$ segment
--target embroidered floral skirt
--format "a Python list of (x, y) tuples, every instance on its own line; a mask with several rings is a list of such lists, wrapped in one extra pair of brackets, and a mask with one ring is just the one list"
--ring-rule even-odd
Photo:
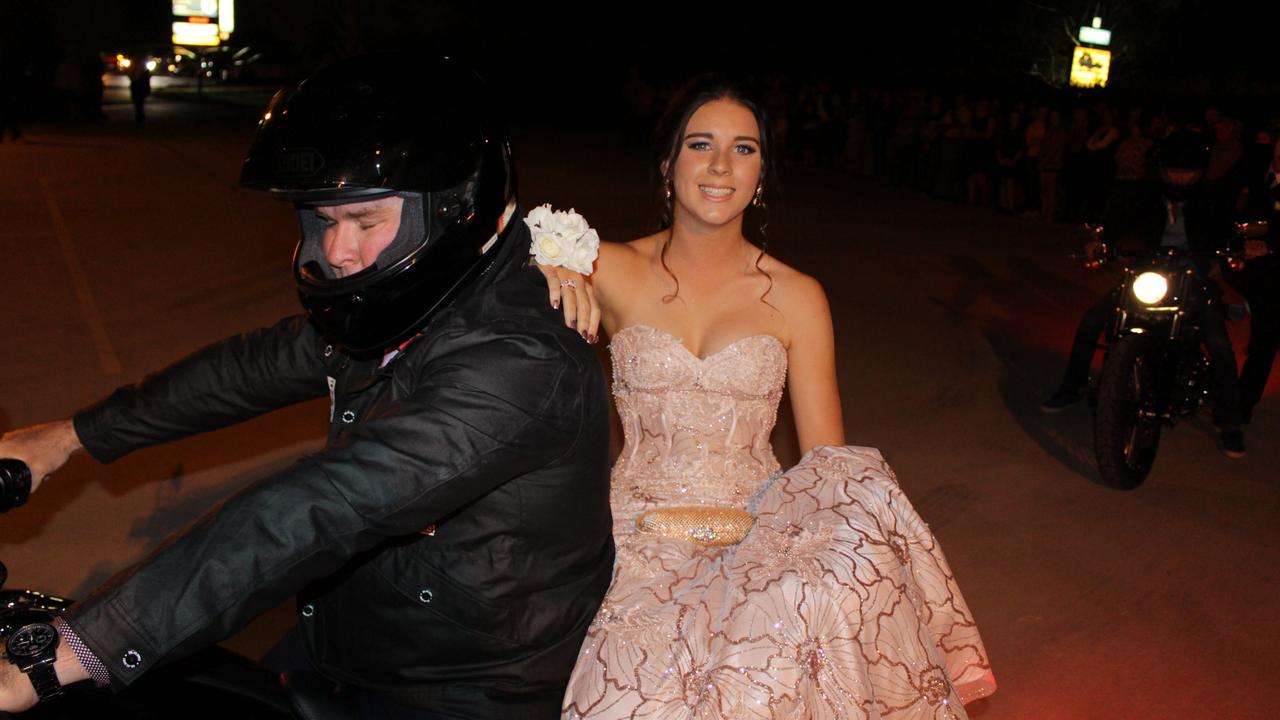
[(963, 703), (992, 694), (996, 686), (978, 630), (936, 540), (911, 506), (878, 451), (868, 448), (827, 446), (810, 451), (797, 466), (772, 478), (751, 502), (757, 523), (740, 545), (712, 548), (650, 535), (628, 534), (619, 537), (614, 581), (583, 646), (565, 698), (563, 718), (674, 720), (794, 718), (966, 718)]

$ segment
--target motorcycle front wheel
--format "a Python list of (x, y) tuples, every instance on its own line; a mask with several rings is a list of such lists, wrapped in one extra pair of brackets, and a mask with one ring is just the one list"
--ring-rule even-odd
[(1149, 339), (1139, 335), (1128, 335), (1116, 342), (1107, 353), (1098, 387), (1094, 429), (1095, 454), (1101, 480), (1106, 486), (1127, 490), (1134, 489), (1143, 483), (1153, 466), (1159, 442), (1162, 424), (1159, 418), (1147, 414), (1155, 380), (1154, 367), (1149, 353), (1151, 346)]

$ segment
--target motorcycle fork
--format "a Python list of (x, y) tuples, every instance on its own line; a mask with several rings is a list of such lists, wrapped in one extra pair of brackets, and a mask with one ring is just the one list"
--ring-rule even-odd
[(1141, 370), (1142, 376), (1137, 379), (1141, 392), (1138, 398), (1139, 412), (1144, 418), (1154, 421), (1174, 422), (1174, 395), (1179, 386), (1180, 364), (1178, 360), (1180, 350), (1178, 337), (1182, 327), (1182, 313), (1154, 316), (1144, 313), (1132, 312), (1122, 304), (1117, 308), (1111, 343), (1126, 335), (1133, 334), (1147, 337), (1147, 347), (1141, 358), (1143, 365)]
[(1146, 399), (1142, 412), (1150, 419), (1172, 423), (1175, 419), (1173, 411), (1173, 391), (1177, 386), (1179, 370), (1175, 347), (1168, 343), (1162, 343), (1164, 347), (1151, 347), (1146, 355), (1146, 360), (1155, 364), (1147, 374), (1149, 386), (1144, 394)]

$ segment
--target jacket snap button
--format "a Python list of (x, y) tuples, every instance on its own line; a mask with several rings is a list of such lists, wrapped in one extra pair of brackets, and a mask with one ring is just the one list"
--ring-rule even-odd
[(142, 656), (135, 650), (128, 650), (122, 658), (121, 663), (127, 668), (131, 670), (140, 666), (142, 662)]
[(343, 411), (342, 418), (343, 422), (348, 424), (353, 422), (356, 418), (356, 414), (351, 410)]
[(426, 604), (432, 602), (433, 598), (433, 592), (428, 589), (423, 589), (419, 594), (418, 598), (422, 603)]
[(315, 609), (313, 605), (307, 604), (301, 609), (300, 614), (304, 617), (311, 617), (315, 614)]
[(333, 354), (333, 350), (334, 350), (332, 345), (326, 345), (323, 351), (324, 357), (329, 357)]

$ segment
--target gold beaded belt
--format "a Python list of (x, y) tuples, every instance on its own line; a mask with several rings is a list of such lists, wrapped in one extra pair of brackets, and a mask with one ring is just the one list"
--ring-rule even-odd
[(691, 542), (705, 546), (725, 546), (739, 543), (751, 529), (755, 520), (752, 514), (743, 509), (726, 507), (687, 506), (652, 509), (639, 515), (635, 521), (638, 532)]

